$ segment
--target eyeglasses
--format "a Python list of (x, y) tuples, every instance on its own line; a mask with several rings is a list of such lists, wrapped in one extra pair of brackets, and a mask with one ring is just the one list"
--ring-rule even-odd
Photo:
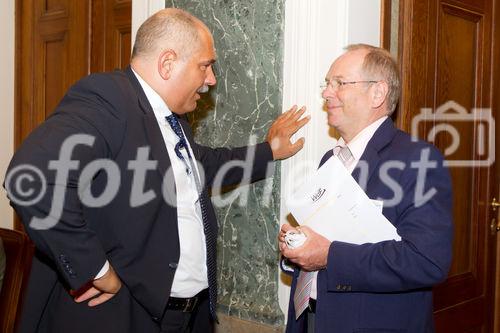
[(332, 79), (320, 85), (320, 88), (323, 90), (330, 88), (334, 91), (338, 89), (339, 87), (343, 87), (344, 85), (362, 83), (377, 83), (381, 81), (370, 80), (352, 81), (343, 81), (339, 79)]

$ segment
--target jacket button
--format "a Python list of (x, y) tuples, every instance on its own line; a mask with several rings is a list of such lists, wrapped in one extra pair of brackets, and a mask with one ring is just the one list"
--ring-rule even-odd
[(178, 263), (172, 262), (170, 264), (169, 262), (169, 267), (173, 269), (176, 269), (178, 267)]

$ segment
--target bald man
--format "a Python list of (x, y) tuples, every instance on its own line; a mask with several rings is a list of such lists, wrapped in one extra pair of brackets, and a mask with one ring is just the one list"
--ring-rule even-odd
[[(225, 163), (237, 160), (252, 171), (248, 177), (241, 167), (228, 170), (221, 185), (231, 185), (263, 179), (267, 175), (268, 163), (291, 156), (303, 147), (303, 139), (292, 144), (289, 137), (309, 120), (301, 117), (304, 111), (293, 108), (279, 117), (270, 128), (267, 141), (252, 147), (210, 149), (195, 142), (185, 115), (195, 110), (200, 95), (217, 83), (212, 66), (216, 59), (212, 34), (202, 22), (188, 13), (177, 9), (165, 9), (150, 17), (138, 30), (130, 67), (123, 71), (88, 76), (72, 86), (51, 116), (26, 139), (13, 158), (7, 175), (25, 165), (39, 169), (46, 182), (26, 182), (24, 177), (5, 184), (12, 204), (37, 248), (22, 321), (21, 332), (211, 332), (215, 318), (217, 292), (216, 279), (216, 248), (217, 220), (206, 189), (212, 186), (218, 172)], [(39, 199), (28, 204), (17, 199), (28, 191), (13, 185), (18, 183), (46, 189)]]

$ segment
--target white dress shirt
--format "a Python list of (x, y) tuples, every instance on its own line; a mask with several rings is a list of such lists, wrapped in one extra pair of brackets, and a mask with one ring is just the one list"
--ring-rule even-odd
[[(208, 288), (206, 253), (206, 244), (198, 192), (194, 177), (194, 172), (198, 173), (197, 169), (192, 171), (188, 176), (186, 172), (186, 165), (176, 154), (174, 149), (179, 139), (169, 125), (165, 118), (172, 114), (161, 97), (134, 71), (137, 78), (142, 87), (153, 110), (167, 149), (175, 181), (177, 200), (177, 220), (179, 233), (180, 255), (178, 266), (175, 273), (170, 296), (186, 298), (194, 296), (202, 290)], [(180, 150), (187, 162), (188, 156), (185, 149)], [(190, 154), (194, 157), (193, 152), (186, 138)]]
[[(354, 137), (351, 141), (346, 144), (345, 140), (341, 137), (337, 142), (336, 146), (343, 147), (347, 145), (353, 156), (353, 157), (346, 167), (351, 174), (352, 172), (359, 161), (368, 143), (373, 136), (376, 131), (380, 126), (380, 125), (389, 117), (385, 116), (372, 123), (366, 127)], [(310, 298), (317, 299), (317, 276), (318, 272), (316, 271), (312, 282)]]
[[(208, 288), (208, 283), (206, 257), (206, 244), (199, 199), (193, 172), (199, 173), (196, 164), (189, 176), (186, 172), (186, 166), (175, 153), (175, 146), (179, 139), (166, 120), (166, 117), (172, 114), (163, 100), (136, 72), (132, 70), (144, 91), (156, 117), (169, 157), (174, 177), (177, 199), (177, 219), (179, 235), (180, 255), (171, 290), (171, 296), (175, 297), (186, 298), (194, 296), (202, 290)], [(109, 270), (109, 263), (107, 260), (94, 279), (99, 279)], [(180, 150), (187, 162), (189, 157), (184, 149)], [(186, 140), (191, 156), (195, 156), (187, 140)]]

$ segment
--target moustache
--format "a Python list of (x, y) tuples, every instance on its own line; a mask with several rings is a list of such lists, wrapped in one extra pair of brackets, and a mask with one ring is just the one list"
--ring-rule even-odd
[(197, 92), (198, 93), (205, 93), (209, 91), (209, 87), (208, 85), (204, 85), (198, 89)]

